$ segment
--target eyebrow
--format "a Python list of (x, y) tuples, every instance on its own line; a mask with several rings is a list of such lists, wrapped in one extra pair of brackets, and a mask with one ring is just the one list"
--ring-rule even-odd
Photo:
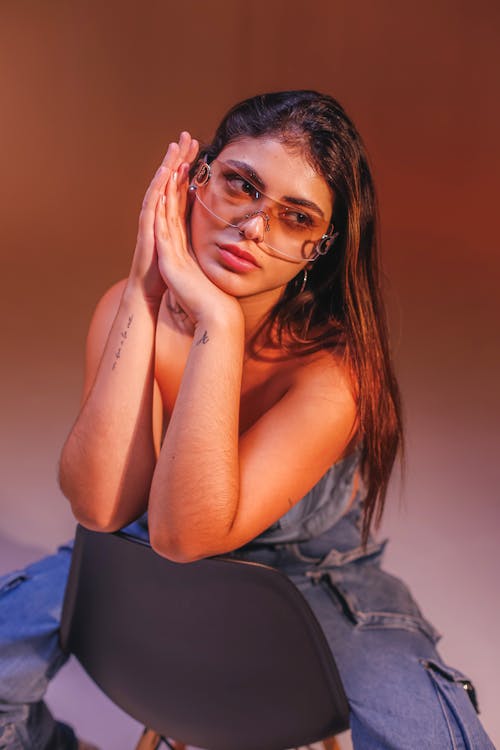
[(294, 196), (283, 196), (280, 201), (301, 207), (308, 208), (319, 215), (323, 219), (325, 219), (324, 213), (318, 205), (313, 202), (306, 199), (293, 197)]
[[(266, 184), (250, 165), (245, 162), (230, 159), (225, 163), (237, 169), (245, 174), (252, 182), (256, 186), (265, 194)], [(305, 208), (308, 208), (319, 215), (323, 219), (325, 219), (324, 213), (320, 207), (315, 203), (307, 199), (290, 196), (282, 196), (279, 202), (287, 203)]]

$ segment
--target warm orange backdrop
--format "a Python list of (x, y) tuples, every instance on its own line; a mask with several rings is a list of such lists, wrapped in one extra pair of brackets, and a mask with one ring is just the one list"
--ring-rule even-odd
[(2, 372), (2, 539), (47, 550), (72, 529), (72, 520), (56, 486), (55, 469), (59, 449), (77, 409), (85, 329), (95, 301), (108, 285), (127, 274), (142, 193), (169, 140), (185, 128), (206, 140), (223, 111), (236, 100), (266, 89), (313, 87), (336, 95), (353, 117), (368, 144), (379, 189), (394, 348), (406, 405), (409, 441), (408, 476), (403, 494), (407, 510), (398, 514), (396, 490), (386, 525), (394, 539), (388, 564), (410, 580), (427, 613), (446, 634), (443, 653), (477, 678), (487, 726), (500, 738), (496, 701), (499, 663), (498, 442), (498, 196), (499, 62), (498, 58), (500, 5), (492, 0), (423, 0), (419, 2), (306, 0), (143, 2), (4, 0), (0, 5), (0, 160)]

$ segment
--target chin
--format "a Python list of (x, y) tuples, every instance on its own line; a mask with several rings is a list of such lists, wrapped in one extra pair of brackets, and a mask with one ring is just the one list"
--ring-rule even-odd
[(193, 247), (193, 252), (196, 260), (200, 268), (208, 279), (219, 288), (226, 293), (232, 296), (245, 296), (251, 292), (249, 288), (255, 286), (250, 280), (243, 275), (226, 268), (215, 256), (215, 252), (210, 252), (210, 249), (201, 249), (197, 251)]

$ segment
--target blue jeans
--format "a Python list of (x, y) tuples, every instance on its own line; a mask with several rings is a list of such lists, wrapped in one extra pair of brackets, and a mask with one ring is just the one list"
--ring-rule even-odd
[(0, 748), (54, 750), (76, 748), (76, 740), (72, 731), (67, 727), (55, 722), (43, 700), (49, 681), (67, 659), (59, 647), (58, 632), (62, 606), (62, 599), (71, 560), (71, 545), (60, 548), (57, 554), (47, 557), (23, 570), (0, 577)]
[[(0, 750), (77, 750), (77, 740), (71, 728), (54, 719), (43, 700), (49, 682), (68, 658), (61, 650), (59, 643), (59, 626), (64, 592), (71, 561), (72, 543), (60, 547), (56, 554), (46, 557), (24, 569), (0, 577)], [(127, 532), (146, 540), (148, 535), (143, 523), (135, 523), (126, 528)]]
[[(359, 509), (354, 509), (329, 531), (310, 541), (277, 545), (247, 545), (233, 555), (277, 566), (289, 576), (303, 593), (321, 623), (337, 663), (350, 704), (353, 743), (356, 750), (463, 750), (490, 750), (494, 747), (482, 728), (472, 703), (472, 686), (465, 676), (442, 662), (435, 648), (437, 633), (423, 617), (404, 584), (381, 569), (380, 562), (383, 546), (373, 542), (363, 551), (359, 537)], [(56, 554), (15, 573), (0, 578), (0, 750), (73, 750), (77, 745), (70, 728), (55, 721), (42, 700), (49, 681), (66, 660), (59, 647), (58, 632), (63, 594), (71, 557), (70, 545), (60, 548)], [(137, 523), (126, 528), (128, 532), (145, 539), (148, 535), (143, 525)]]
[(476, 699), (474, 688), (466, 676), (443, 662), (436, 649), (439, 634), (425, 618), (404, 583), (383, 570), (380, 565), (385, 545), (370, 539), (365, 549), (361, 544), (361, 507), (358, 503), (330, 529), (314, 539), (281, 545), (265, 546), (252, 543), (235, 552), (236, 556), (277, 567), (289, 576), (307, 600), (321, 625), (334, 655), (351, 709), (350, 723), (354, 750), (495, 750), (478, 718), (474, 703)]

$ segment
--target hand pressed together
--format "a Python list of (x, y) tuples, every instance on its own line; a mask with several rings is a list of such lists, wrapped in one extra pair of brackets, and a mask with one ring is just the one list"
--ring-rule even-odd
[(158, 256), (158, 265), (161, 276), (179, 304), (196, 326), (202, 319), (206, 319), (222, 308), (226, 313), (230, 308), (237, 310), (238, 306), (235, 299), (223, 291), (211, 281), (200, 267), (189, 241), (189, 235), (186, 225), (186, 219), (188, 214), (189, 162), (184, 160), (176, 170), (172, 171), (166, 179), (164, 191), (156, 206), (154, 226), (155, 243)]
[(144, 295), (148, 300), (158, 303), (168, 287), (177, 302), (195, 324), (223, 307), (237, 308), (236, 300), (221, 290), (209, 280), (199, 265), (190, 244), (186, 223), (189, 213), (188, 197), (189, 179), (189, 170), (198, 152), (198, 142), (187, 132), (182, 132), (177, 143), (170, 143), (166, 154), (145, 195), (140, 215), (137, 241), (129, 277), (129, 284), (139, 284)]
[(196, 157), (198, 150), (198, 142), (192, 138), (188, 132), (182, 132), (178, 143), (171, 143), (160, 166), (154, 176), (145, 194), (139, 218), (137, 240), (131, 268), (129, 275), (129, 283), (140, 286), (146, 298), (152, 301), (159, 301), (164, 293), (166, 285), (158, 265), (158, 255), (154, 227), (156, 209), (170, 177), (180, 166), (183, 162), (192, 163)]

